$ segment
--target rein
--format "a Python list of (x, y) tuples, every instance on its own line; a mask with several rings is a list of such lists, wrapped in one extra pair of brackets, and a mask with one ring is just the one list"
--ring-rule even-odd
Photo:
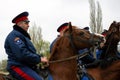
[(77, 55), (67, 58), (58, 60), (50, 61), (49, 62), (50, 64), (55, 63), (61, 62), (68, 61), (72, 59), (74, 59), (78, 57), (81, 58), (87, 55), (89, 51), (85, 51), (87, 52), (83, 52), (82, 54)]

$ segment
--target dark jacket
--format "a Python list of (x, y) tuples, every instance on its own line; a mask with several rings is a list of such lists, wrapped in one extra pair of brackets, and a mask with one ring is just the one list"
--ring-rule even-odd
[(36, 54), (36, 50), (33, 45), (31, 41), (30, 42), (30, 37), (28, 33), (18, 26), (16, 25), (13, 26), (13, 31), (10, 32), (5, 41), (5, 43), (4, 47), (6, 52), (8, 56), (8, 63), (7, 68), (9, 68), (11, 66), (15, 65), (20, 66), (25, 65), (29, 67), (30, 67), (34, 66), (40, 62), (40, 55)]

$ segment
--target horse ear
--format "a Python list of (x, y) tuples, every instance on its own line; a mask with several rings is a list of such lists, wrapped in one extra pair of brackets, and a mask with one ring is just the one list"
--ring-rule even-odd
[(69, 32), (72, 32), (72, 26), (70, 21), (68, 24), (69, 30)]
[(116, 21), (113, 21), (114, 24), (116, 24)]
[(115, 27), (116, 25), (116, 21), (113, 21), (110, 26), (109, 29), (111, 32), (111, 29), (114, 29), (111, 27)]

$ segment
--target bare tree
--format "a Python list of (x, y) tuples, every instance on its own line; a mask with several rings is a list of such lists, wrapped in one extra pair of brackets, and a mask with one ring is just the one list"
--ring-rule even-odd
[(97, 33), (101, 33), (103, 28), (102, 27), (102, 12), (101, 7), (98, 1), (97, 2), (97, 6), (96, 8), (95, 0), (89, 0), (90, 6), (90, 25), (91, 31)]
[(98, 1), (97, 2), (97, 16), (96, 20), (97, 26), (96, 24), (97, 28), (96, 26), (97, 30), (97, 33), (101, 33), (103, 29), (102, 22), (102, 12), (101, 7)]
[(38, 54), (42, 54), (43, 55), (48, 56), (49, 52), (49, 47), (50, 43), (49, 42), (42, 39), (42, 30), (39, 26), (38, 28), (37, 26), (34, 22), (33, 26), (29, 29), (30, 37), (31, 35), (31, 40), (33, 43), (36, 49)]
[(94, 0), (89, 0), (90, 8), (90, 27), (92, 32), (96, 32), (96, 9)]

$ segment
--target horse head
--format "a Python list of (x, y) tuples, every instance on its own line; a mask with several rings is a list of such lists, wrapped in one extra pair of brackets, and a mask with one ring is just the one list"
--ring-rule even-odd
[(63, 36), (64, 34), (64, 37), (67, 37), (69, 39), (68, 42), (69, 40), (72, 46), (74, 45), (74, 46), (77, 50), (85, 48), (89, 48), (93, 46), (98, 45), (102, 42), (104, 41), (104, 37), (103, 36), (99, 34), (98, 36), (98, 34), (90, 33), (90, 31), (83, 29), (81, 29), (76, 26), (72, 26), (71, 22), (69, 22), (68, 27), (64, 32)]
[(117, 44), (120, 40), (120, 22), (113, 21), (113, 22), (110, 26), (107, 33), (106, 39), (110, 38), (113, 39), (114, 39), (114, 40)]

